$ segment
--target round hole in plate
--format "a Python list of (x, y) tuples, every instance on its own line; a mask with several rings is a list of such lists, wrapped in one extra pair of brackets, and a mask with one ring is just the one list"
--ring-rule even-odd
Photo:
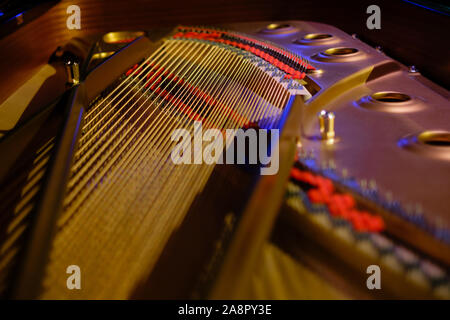
[(273, 24), (269, 24), (266, 28), (268, 30), (274, 30), (272, 31), (283, 29), (291, 28), (291, 25), (287, 24), (285, 24), (271, 23)]
[(294, 33), (298, 31), (298, 28), (290, 24), (286, 23), (272, 23), (268, 25), (263, 29), (259, 32), (262, 33), (270, 35), (283, 35), (290, 34)]
[(412, 99), (409, 95), (398, 92), (391, 92), (385, 91), (387, 92), (376, 92), (369, 97), (373, 100), (384, 103), (399, 103), (409, 101)]
[(421, 100), (407, 94), (399, 92), (393, 91), (379, 91), (363, 97), (355, 102), (355, 105), (365, 109), (387, 112), (396, 113), (405, 113), (416, 112), (424, 109), (426, 106)]
[(357, 101), (353, 102), (357, 106), (366, 109), (380, 111), (396, 113), (403, 113), (416, 112), (424, 109), (426, 106), (421, 100), (407, 94), (395, 91), (379, 91), (363, 97)]
[(103, 41), (110, 44), (127, 43), (131, 42), (135, 39), (146, 34), (142, 31), (121, 31), (119, 32), (110, 32), (104, 35), (103, 37)]
[(450, 161), (450, 131), (442, 130), (428, 130), (420, 133), (408, 135), (402, 138), (398, 141), (398, 145), (402, 148), (413, 152), (425, 156), (447, 161)]
[(332, 37), (332, 35), (323, 33), (310, 33), (312, 34), (308, 34), (303, 37), (303, 40), (308, 40), (312, 41), (317, 40), (321, 40), (328, 39)]
[(420, 143), (422, 143), (426, 145), (440, 147), (450, 147), (450, 132), (448, 131), (427, 131), (420, 133), (417, 138)]
[(367, 56), (363, 51), (359, 51), (357, 48), (345, 47), (334, 47), (318, 53), (311, 56), (312, 59), (322, 62), (348, 62), (360, 60), (366, 58)]
[(359, 52), (359, 50), (355, 48), (343, 47), (339, 47), (341, 48), (331, 48), (324, 51), (324, 54), (328, 56), (345, 56), (354, 54), (358, 52)]

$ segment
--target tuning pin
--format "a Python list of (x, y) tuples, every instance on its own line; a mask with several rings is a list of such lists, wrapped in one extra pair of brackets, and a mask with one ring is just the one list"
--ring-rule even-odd
[(412, 222), (418, 225), (423, 225), (424, 221), (423, 210), (421, 205), (420, 204), (416, 204), (416, 205), (412, 207), (407, 205), (405, 208), (407, 215), (407, 219)]
[(79, 65), (75, 60), (69, 59), (65, 62), (65, 66), (67, 77), (67, 83), (73, 85), (75, 85), (79, 83), (80, 79), (79, 69)]
[(406, 247), (397, 246), (395, 249), (395, 254), (397, 258), (405, 267), (409, 269), (414, 268), (418, 266), (420, 261), (417, 255), (410, 250), (405, 248)]
[(370, 179), (368, 183), (368, 194), (371, 198), (372, 200), (377, 201), (378, 199), (378, 188), (375, 180), (371, 179)]
[(416, 66), (412, 65), (411, 67), (410, 65), (408, 72), (414, 74), (419, 73), (418, 68), (417, 70)]
[(326, 140), (331, 142), (334, 140), (335, 136), (335, 115), (333, 112), (329, 112), (325, 110), (323, 110), (318, 114), (319, 126), (322, 140)]
[(313, 149), (308, 149), (307, 152), (307, 158), (310, 159), (314, 159), (315, 157)]
[(320, 132), (322, 139), (325, 135), (325, 124), (327, 115), (327, 111), (323, 110), (318, 114), (319, 126)]
[(420, 215), (424, 214), (423, 213), (423, 208), (421, 204), (416, 204), (415, 207), (415, 214)]
[(331, 159), (331, 161), (330, 159), (328, 163), (328, 167), (330, 170), (334, 170), (336, 169), (336, 165), (335, 161)]
[(304, 148), (300, 147), (297, 147), (297, 155), (299, 159), (303, 159), (306, 158), (306, 150), (305, 152)]
[(404, 206), (404, 210), (403, 210), (405, 214), (405, 216), (410, 216), (414, 214), (414, 208), (411, 204), (407, 204)]
[(335, 121), (335, 116), (333, 112), (329, 112), (328, 115), (328, 126), (326, 132), (326, 138), (327, 140), (334, 139), (335, 135), (335, 129), (334, 131)]
[(366, 190), (367, 190), (368, 184), (368, 183), (366, 179), (362, 179), (361, 181), (360, 179), (360, 186), (363, 191)]
[(393, 201), (393, 196), (392, 192), (388, 191), (387, 193), (386, 191), (385, 197), (387, 202), (389, 203)]
[(381, 254), (388, 254), (393, 252), (395, 247), (394, 246), (393, 242), (386, 237), (386, 236), (376, 233), (372, 233), (370, 236), (371, 239), (376, 248), (378, 249)]
[(308, 74), (322, 74), (323, 72), (323, 70), (321, 69), (315, 68), (317, 69), (307, 69), (306, 72)]

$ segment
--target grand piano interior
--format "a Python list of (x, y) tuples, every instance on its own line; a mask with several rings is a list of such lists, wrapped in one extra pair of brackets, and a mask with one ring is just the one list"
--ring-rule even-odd
[[(220, 1), (5, 1), (0, 3), (0, 298), (15, 299), (450, 299), (450, 135), (448, 5), (436, 0), (384, 1), (338, 1), (236, 0)], [(207, 145), (216, 147), (213, 157), (234, 160), (208, 163), (204, 152)], [(270, 163), (252, 160), (251, 152), (262, 153), (270, 154)], [(182, 163), (175, 163), (172, 152), (179, 141), (181, 148)], [(239, 151), (239, 132), (248, 135)], [(228, 130), (234, 130), (229, 140), (218, 139)], [(214, 140), (204, 132), (217, 133)]]

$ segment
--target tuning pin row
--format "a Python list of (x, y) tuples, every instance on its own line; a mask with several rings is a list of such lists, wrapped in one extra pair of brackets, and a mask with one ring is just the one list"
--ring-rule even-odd
[[(355, 192), (360, 194), (366, 198), (381, 206), (390, 212), (400, 217), (426, 231), (445, 243), (450, 243), (450, 228), (438, 219), (431, 221), (425, 217), (421, 204), (413, 204), (401, 205), (399, 201), (395, 200), (394, 196), (390, 190), (381, 194), (375, 180), (371, 180), (363, 179), (359, 181), (349, 175), (349, 171), (345, 168), (337, 170), (335, 162), (331, 159), (326, 162), (318, 163), (317, 159), (311, 149), (306, 150), (302, 147), (298, 148), (298, 158), (302, 164), (314, 171), (318, 171), (329, 178), (342, 184)], [(322, 113), (322, 118), (325, 118), (326, 113)], [(327, 130), (320, 130), (324, 132)]]

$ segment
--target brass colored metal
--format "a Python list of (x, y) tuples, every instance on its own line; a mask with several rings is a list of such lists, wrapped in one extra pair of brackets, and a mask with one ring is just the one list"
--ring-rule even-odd
[(308, 40), (322, 40), (327, 39), (333, 37), (332, 35), (323, 33), (312, 33), (304, 36), (303, 39)]
[(92, 60), (103, 59), (107, 58), (114, 54), (116, 52), (112, 51), (107, 51), (109, 52), (102, 52), (96, 53), (92, 56)]
[[(243, 298), (241, 290), (258, 261), (258, 255), (268, 239), (285, 192), (285, 183), (299, 147), (319, 163), (333, 163), (336, 172), (347, 172), (357, 180), (374, 180), (381, 193), (391, 189), (393, 196), (389, 198), (402, 204), (421, 202), (425, 218), (441, 219), (447, 226), (450, 220), (448, 190), (450, 190), (450, 117), (447, 91), (426, 82), (419, 73), (412, 76), (406, 67), (334, 27), (318, 23), (297, 21), (267, 24), (266, 22), (233, 24), (230, 29), (257, 36), (308, 58), (319, 72), (310, 72), (305, 79), (306, 87), (314, 87), (311, 98), (292, 109), (280, 136), (280, 170), (277, 176), (261, 176), (232, 237), (209, 298)], [(39, 297), (126, 298), (143, 276), (152, 270), (170, 236), (183, 223), (184, 215), (198, 194), (202, 192), (213, 168), (204, 166), (176, 166), (163, 160), (170, 156), (170, 133), (187, 121), (175, 108), (164, 108), (168, 104), (154, 93), (140, 94), (144, 83), (129, 78), (109, 94), (87, 107), (65, 190), (62, 214), (58, 220), (58, 228), (45, 280), (45, 289)], [(254, 65), (230, 51), (212, 47), (201, 42), (169, 39), (150, 59), (218, 99), (207, 118), (215, 128), (241, 128), (243, 120), (227, 119), (218, 106), (229, 106), (243, 118), (255, 123), (267, 116), (278, 116), (289, 96), (282, 85)], [(437, 260), (447, 251), (429, 245), (428, 238), (419, 238), (416, 226), (387, 210), (377, 213), (386, 215), (389, 228), (395, 227), (402, 237), (396, 237)], [(82, 264), (87, 284), (80, 293), (69, 292), (65, 287), (66, 274), (54, 272), (74, 262)], [(94, 70), (81, 85), (89, 102), (105, 89), (103, 70)], [(176, 90), (193, 111), (204, 112), (199, 98), (189, 92), (187, 88), (165, 88), (165, 82), (160, 83), (158, 89)], [(105, 43), (123, 43), (144, 35), (144, 32), (112, 32), (102, 36)], [(71, 62), (66, 67), (71, 85), (80, 82), (77, 63)], [(339, 113), (339, 137), (343, 142), (336, 144), (335, 114)], [(143, 75), (150, 75), (152, 64), (143, 65)], [(102, 52), (92, 58), (103, 59), (114, 53)], [(106, 269), (98, 269), (98, 262), (110, 266)], [(243, 98), (240, 94), (245, 89), (252, 92)], [(108, 280), (117, 279), (120, 274), (121, 284)], [(420, 247), (414, 241), (425, 239)], [(100, 280), (104, 286), (92, 286)], [(310, 139), (319, 135), (323, 140)], [(111, 60), (120, 61), (115, 54)], [(317, 131), (317, 117), (319, 121), (319, 133)], [(428, 237), (433, 236), (420, 229)]]
[(122, 31), (118, 32), (110, 32), (104, 35), (102, 40), (106, 43), (115, 43), (127, 41), (129, 40), (130, 41), (139, 37), (143, 36), (145, 33), (142, 31)]
[(402, 93), (393, 91), (380, 91), (369, 95), (365, 96), (358, 100), (355, 104), (362, 108), (380, 111), (395, 113), (407, 113), (416, 112), (424, 109), (426, 106), (421, 100), (407, 94)]
[(307, 34), (301, 38), (294, 40), (293, 43), (298, 45), (311, 46), (320, 46), (327, 45), (338, 42), (339, 40), (333, 35), (329, 33), (309, 33)]
[(324, 110), (322, 110), (318, 115), (319, 124), (319, 128), (322, 139), (323, 138), (326, 136), (326, 128), (325, 121), (326, 123), (327, 112)]
[[(271, 41), (285, 46), (302, 55), (311, 57), (311, 63), (322, 73), (309, 73), (307, 78), (316, 84), (319, 90), (306, 104), (302, 120), (303, 131), (302, 146), (308, 152), (315, 154), (317, 163), (326, 163), (333, 160), (339, 173), (344, 169), (356, 179), (372, 179), (376, 181), (378, 190), (382, 192), (391, 191), (395, 200), (404, 205), (411, 203), (421, 203), (424, 217), (431, 220), (440, 219), (448, 226), (450, 222), (450, 208), (447, 201), (450, 188), (450, 169), (448, 161), (441, 161), (449, 158), (449, 148), (421, 143), (416, 140), (422, 131), (450, 131), (449, 96), (448, 91), (430, 82), (419, 73), (410, 74), (409, 69), (370, 46), (332, 26), (311, 22), (286, 21), (292, 25), (298, 27), (299, 31), (287, 37), (266, 37)], [(339, 144), (333, 144), (332, 148), (320, 141), (306, 138), (320, 135), (317, 125), (317, 113), (324, 109), (339, 113)], [(312, 33), (332, 34), (335, 42), (331, 46), (325, 42), (315, 45), (302, 45), (292, 42)], [(245, 33), (256, 34), (264, 39), (265, 36), (257, 33), (266, 25), (263, 23), (244, 23), (227, 26)], [(319, 54), (331, 48), (356, 48), (359, 52), (346, 56), (328, 56)], [(399, 95), (395, 95), (395, 100), (407, 100), (396, 102), (386, 102), (387, 95), (375, 95), (381, 93), (394, 92), (409, 96), (410, 101)], [(405, 136), (408, 143), (399, 148), (399, 142)]]
[(429, 145), (433, 146), (442, 147), (450, 147), (450, 132), (446, 131), (426, 131), (419, 134), (418, 138), (419, 142)]
[(79, 65), (77, 62), (73, 61), (70, 60), (65, 63), (65, 65), (67, 76), (67, 83), (74, 85), (78, 84), (80, 80)]
[(358, 52), (359, 50), (355, 48), (341, 47), (339, 48), (331, 48), (324, 51), (324, 54), (330, 56), (346, 56), (354, 54)]
[(244, 212), (243, 220), (236, 231), (217, 280), (212, 290), (209, 299), (242, 299), (252, 271), (255, 267), (259, 256), (269, 235), (282, 202), (285, 191), (286, 182), (289, 178), (289, 173), (295, 157), (300, 133), (298, 126), (304, 104), (302, 96), (296, 96), (281, 134), (279, 143), (280, 169), (276, 175), (262, 176)]
[(447, 167), (450, 160), (450, 131), (438, 130), (429, 130), (416, 134), (412, 134), (402, 138), (398, 144), (404, 149), (420, 155), (427, 158), (434, 159), (445, 160), (444, 165), (447, 161)]
[(326, 140), (331, 140), (335, 138), (335, 114), (332, 112), (328, 112), (327, 117), (327, 121), (326, 136)]
[(318, 115), (319, 123), (319, 127), (321, 135), (321, 139), (326, 141), (329, 142), (333, 142), (333, 141), (335, 137), (335, 129), (334, 131), (335, 123), (334, 125), (335, 119), (335, 115), (333, 112), (329, 112), (325, 110), (322, 110)]
[(331, 48), (321, 52), (320, 52), (312, 56), (313, 60), (321, 62), (354, 62), (368, 57), (357, 49), (353, 48)]
[(280, 24), (272, 23), (274, 24), (269, 24), (267, 27), (268, 30), (276, 30), (289, 28), (292, 27), (288, 24)]
[(298, 29), (292, 25), (288, 23), (271, 23), (261, 30), (260, 33), (267, 34), (271, 34), (275, 35), (276, 34), (289, 34), (294, 33), (298, 31)]
[(403, 102), (411, 100), (411, 98), (409, 95), (397, 92), (387, 91), (385, 92), (378, 92), (371, 95), (371, 99), (381, 102), (390, 103), (396, 103)]

